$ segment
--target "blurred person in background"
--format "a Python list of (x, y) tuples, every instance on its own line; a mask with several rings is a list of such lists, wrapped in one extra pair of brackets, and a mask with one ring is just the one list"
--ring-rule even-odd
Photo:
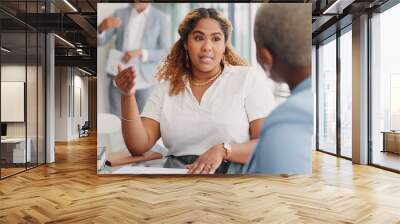
[(266, 118), (261, 131), (261, 136), (249, 163), (248, 173), (271, 174), (311, 174), (312, 162), (312, 141), (314, 116), (313, 111), (314, 107), (311, 80), (311, 4), (275, 3), (265, 3), (258, 9), (254, 26), (254, 35), (257, 52), (257, 60), (271, 79), (277, 82), (285, 83), (289, 86), (291, 94), (286, 101), (280, 105)]
[[(148, 3), (134, 2), (127, 7), (116, 10), (113, 16), (107, 18), (102, 21), (98, 28), (99, 35), (98, 36), (98, 46), (104, 45), (110, 41), (116, 35), (115, 48), (124, 53), (122, 59), (123, 63), (128, 63), (132, 59), (137, 59), (138, 62), (136, 67), (137, 75), (141, 77), (142, 82), (136, 92), (137, 103), (140, 111), (142, 111), (145, 103), (151, 92), (152, 86), (152, 82), (155, 78), (156, 68), (161, 61), (162, 57), (166, 55), (171, 43), (171, 31), (169, 17), (159, 10), (153, 7)], [(118, 116), (121, 116), (120, 99), (120, 94), (112, 81), (115, 74), (109, 74), (110, 95), (112, 112)]]

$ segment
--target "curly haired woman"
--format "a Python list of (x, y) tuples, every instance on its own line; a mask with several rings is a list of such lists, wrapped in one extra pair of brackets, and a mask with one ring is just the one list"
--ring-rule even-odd
[(229, 36), (232, 30), (232, 25), (222, 14), (211, 8), (199, 8), (188, 13), (178, 28), (179, 38), (158, 70), (158, 78), (160, 83), (153, 91), (147, 102), (142, 114), (139, 114), (134, 96), (136, 71), (131, 67), (124, 69), (119, 65), (119, 73), (115, 79), (116, 83), (122, 94), (121, 98), (122, 110), (122, 129), (125, 142), (131, 154), (141, 154), (150, 150), (160, 137), (169, 151), (169, 155), (164, 167), (183, 168), (189, 168), (188, 174), (241, 173), (243, 166), (247, 163), (258, 140), (263, 119), (268, 115), (275, 105), (272, 90), (266, 89), (266, 80), (264, 76), (251, 73), (244, 60), (237, 55), (229, 44)]

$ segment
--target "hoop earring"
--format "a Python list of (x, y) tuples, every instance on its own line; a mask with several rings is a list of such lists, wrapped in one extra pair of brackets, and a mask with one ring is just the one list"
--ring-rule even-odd
[(224, 66), (226, 62), (225, 59), (225, 55), (223, 55), (222, 59), (220, 64), (222, 65), (220, 66)]
[(187, 50), (185, 50), (185, 60), (186, 58), (185, 62), (186, 60), (185, 65), (188, 70), (190, 67), (190, 58), (189, 58)]

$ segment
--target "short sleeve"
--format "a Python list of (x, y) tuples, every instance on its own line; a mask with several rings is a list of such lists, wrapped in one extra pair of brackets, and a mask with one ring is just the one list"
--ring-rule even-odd
[(164, 147), (158, 144), (156, 144), (150, 149), (151, 150), (145, 153), (146, 154), (147, 154), (151, 152), (159, 153), (160, 154), (164, 157), (166, 157), (168, 154), (168, 150)]
[(162, 105), (163, 97), (168, 88), (164, 88), (164, 82), (163, 84), (159, 84), (155, 86), (146, 102), (145, 106), (141, 114), (141, 117), (145, 117), (150, 118), (157, 121), (158, 122), (160, 122), (160, 118), (162, 109)]
[(272, 80), (268, 79), (263, 71), (252, 68), (249, 71), (245, 88), (245, 107), (249, 122), (254, 121), (254, 120), (267, 117), (270, 112), (275, 108), (276, 104), (275, 99), (273, 93), (273, 85)]

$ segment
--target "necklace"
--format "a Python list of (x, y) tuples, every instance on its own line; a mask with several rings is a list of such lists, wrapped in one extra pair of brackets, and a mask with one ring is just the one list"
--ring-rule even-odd
[(222, 74), (222, 70), (221, 67), (220, 67), (218, 72), (213, 76), (207, 80), (203, 82), (197, 82), (193, 81), (192, 76), (190, 76), (189, 81), (190, 79), (190, 83), (194, 86), (203, 86), (208, 84), (216, 79)]

